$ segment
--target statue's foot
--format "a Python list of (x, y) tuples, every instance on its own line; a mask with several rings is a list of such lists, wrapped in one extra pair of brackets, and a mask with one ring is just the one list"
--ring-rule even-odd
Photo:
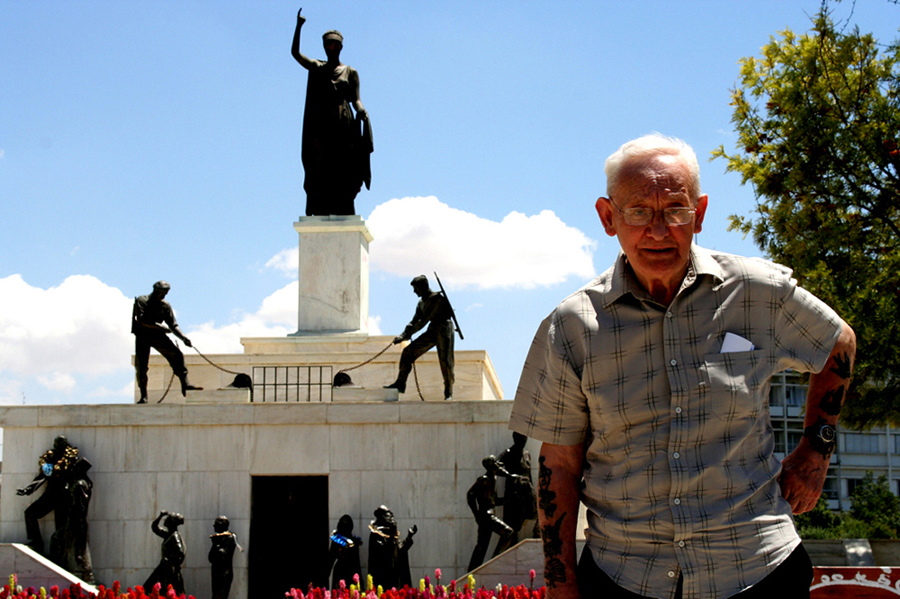
[(182, 395), (185, 396), (187, 391), (199, 391), (204, 389), (201, 387), (195, 386), (188, 383), (183, 383), (182, 386)]
[(140, 404), (146, 404), (148, 400), (149, 399), (145, 396), (143, 396), (139, 398), (139, 400), (135, 403)]
[(389, 385), (384, 386), (385, 389), (397, 389), (401, 393), (405, 393), (406, 389), (406, 383), (400, 383), (399, 381), (395, 381), (395, 382)]
[(453, 399), (452, 396), (445, 396), (444, 399), (445, 401), (449, 401)]

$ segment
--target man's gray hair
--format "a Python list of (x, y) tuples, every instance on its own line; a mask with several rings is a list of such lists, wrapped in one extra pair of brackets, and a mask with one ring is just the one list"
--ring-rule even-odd
[(633, 158), (661, 155), (671, 155), (681, 157), (686, 163), (690, 171), (692, 187), (691, 194), (694, 201), (701, 195), (699, 165), (695, 152), (691, 146), (681, 139), (670, 137), (657, 133), (652, 133), (625, 143), (618, 150), (608, 157), (605, 163), (605, 172), (607, 179), (607, 195), (611, 196), (618, 183), (623, 166)]

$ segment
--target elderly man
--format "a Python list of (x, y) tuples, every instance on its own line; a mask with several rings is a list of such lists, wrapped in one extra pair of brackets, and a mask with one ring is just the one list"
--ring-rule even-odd
[[(834, 444), (835, 428), (855, 353), (855, 333), (828, 306), (795, 284), (788, 269), (768, 262), (711, 251), (692, 244), (692, 236), (700, 231), (709, 198), (700, 191), (698, 162), (692, 149), (683, 141), (652, 135), (625, 144), (606, 161), (607, 195), (595, 203), (605, 232), (618, 238), (622, 250), (612, 268), (563, 301), (539, 328), (524, 365), (510, 421), (510, 428), (543, 442), (539, 460), (538, 502), (545, 556), (545, 582), (553, 598), (576, 596), (686, 598), (808, 597), (812, 570), (790, 516), (813, 508), (822, 490)], [(771, 376), (788, 368), (811, 373), (802, 441), (782, 462), (776, 459), (767, 403)], [(576, 566), (575, 537), (579, 497), (588, 513), (587, 544)]]

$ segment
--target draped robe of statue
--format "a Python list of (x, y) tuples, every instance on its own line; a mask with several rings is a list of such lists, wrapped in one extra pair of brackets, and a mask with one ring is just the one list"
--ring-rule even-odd
[(301, 159), (305, 170), (304, 188), (307, 194), (306, 216), (329, 215), (355, 215), (354, 201), (364, 182), (369, 189), (371, 180), (369, 157), (373, 147), (370, 123), (354, 117), (351, 106), (360, 83), (358, 73), (350, 66), (341, 64), (334, 66), (320, 60), (313, 60), (309, 68), (303, 126)]

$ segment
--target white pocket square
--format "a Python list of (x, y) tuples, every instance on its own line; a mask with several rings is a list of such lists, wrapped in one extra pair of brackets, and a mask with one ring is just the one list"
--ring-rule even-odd
[(733, 333), (727, 332), (724, 338), (720, 353), (729, 353), (751, 351), (756, 348), (750, 341), (740, 336)]

